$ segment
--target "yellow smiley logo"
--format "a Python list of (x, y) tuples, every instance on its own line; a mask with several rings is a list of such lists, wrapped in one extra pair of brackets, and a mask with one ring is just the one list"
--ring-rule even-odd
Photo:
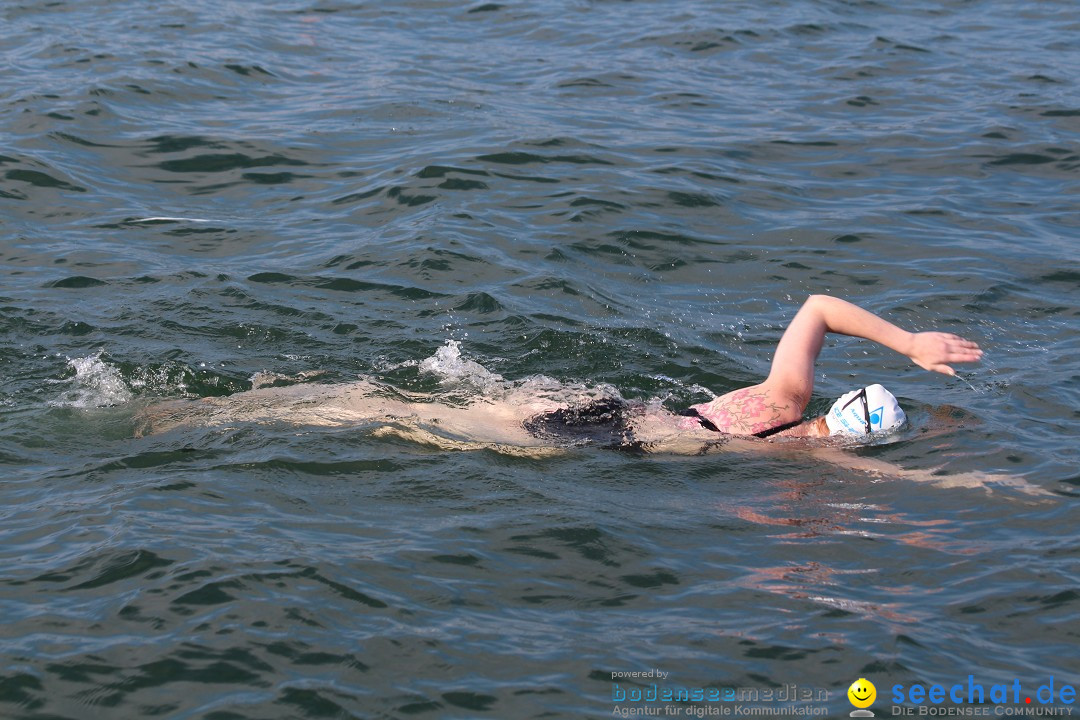
[(848, 697), (851, 704), (857, 708), (866, 708), (873, 704), (876, 698), (876, 688), (872, 683), (864, 678), (859, 678), (848, 689)]

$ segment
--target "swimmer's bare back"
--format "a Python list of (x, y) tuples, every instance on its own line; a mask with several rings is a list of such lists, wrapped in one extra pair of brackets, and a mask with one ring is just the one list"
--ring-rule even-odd
[(523, 423), (530, 417), (559, 408), (558, 404), (532, 398), (510, 396), (502, 400), (480, 398), (459, 407), (441, 403), (427, 396), (408, 394), (385, 385), (364, 380), (345, 384), (309, 384), (255, 389), (223, 397), (210, 397), (197, 400), (173, 400), (152, 404), (141, 411), (136, 419), (137, 435), (157, 434), (183, 427), (217, 427), (253, 423), (273, 423), (310, 427), (389, 427), (420, 433), (426, 431), (449, 440), (468, 443), (533, 447), (547, 444), (524, 429)]
[[(310, 427), (364, 427), (441, 445), (452, 443), (461, 448), (543, 448), (560, 449), (592, 443), (577, 441), (571, 436), (536, 431), (538, 418), (575, 409), (571, 404), (536, 396), (522, 390), (507, 390), (494, 397), (479, 396), (464, 405), (448, 405), (430, 396), (409, 394), (378, 382), (362, 381), (342, 384), (309, 384), (255, 389), (223, 397), (164, 401), (147, 406), (137, 417), (137, 435), (161, 434), (181, 427), (218, 427), (254, 423), (271, 423)], [(658, 406), (638, 405), (627, 420), (625, 449), (675, 454), (702, 454), (734, 440), (699, 427), (683, 428), (679, 417)]]

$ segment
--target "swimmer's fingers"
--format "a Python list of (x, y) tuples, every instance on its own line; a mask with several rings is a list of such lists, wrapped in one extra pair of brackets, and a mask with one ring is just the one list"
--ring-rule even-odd
[(952, 356), (952, 361), (961, 362), (973, 362), (979, 360), (983, 353), (976, 342), (951, 334), (944, 334), (948, 349)]
[(974, 342), (953, 334), (934, 332), (915, 333), (912, 339), (911, 350), (908, 354), (914, 363), (925, 369), (952, 376), (956, 373), (949, 363), (966, 362), (977, 362), (982, 356), (982, 351)]
[[(976, 343), (958, 336), (950, 334), (944, 334), (946, 347), (946, 362), (952, 363), (965, 362), (977, 362), (981, 359), (983, 352)], [(947, 372), (950, 376), (955, 375), (955, 371), (950, 367), (944, 366), (947, 370)]]

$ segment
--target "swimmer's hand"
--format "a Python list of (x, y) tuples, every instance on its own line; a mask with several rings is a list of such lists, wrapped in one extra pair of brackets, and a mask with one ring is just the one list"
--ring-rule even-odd
[(925, 369), (953, 376), (956, 371), (947, 363), (968, 362), (977, 362), (983, 354), (976, 343), (953, 334), (938, 332), (921, 332), (912, 334), (908, 349), (905, 353), (915, 364)]

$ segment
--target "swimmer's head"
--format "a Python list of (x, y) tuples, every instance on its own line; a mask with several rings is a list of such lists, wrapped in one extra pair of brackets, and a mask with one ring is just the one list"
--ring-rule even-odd
[(897, 429), (905, 422), (906, 417), (893, 394), (878, 384), (874, 384), (845, 394), (836, 401), (826, 416), (826, 422), (830, 435), (863, 436), (878, 432), (887, 432)]

